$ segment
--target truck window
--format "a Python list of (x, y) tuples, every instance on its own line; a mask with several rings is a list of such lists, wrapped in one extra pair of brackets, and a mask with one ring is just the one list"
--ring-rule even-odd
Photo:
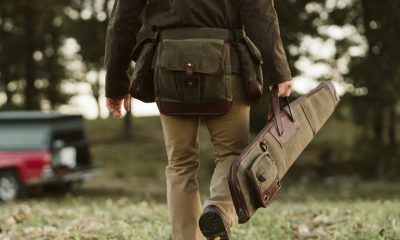
[(18, 126), (5, 127), (1, 126), (0, 129), (0, 150), (31, 150), (46, 149), (48, 146), (48, 129), (46, 128), (34, 127), (36, 128), (29, 128)]
[(83, 131), (80, 129), (73, 129), (66, 131), (62, 131), (54, 132), (53, 137), (52, 136), (53, 141), (57, 140), (61, 140), (68, 144), (71, 143), (79, 142), (80, 141), (85, 140), (85, 136)]

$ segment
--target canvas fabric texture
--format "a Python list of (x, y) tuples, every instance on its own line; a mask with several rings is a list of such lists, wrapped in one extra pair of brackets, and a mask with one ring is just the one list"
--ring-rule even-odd
[(197, 116), (220, 115), (225, 114), (230, 108), (232, 99), (230, 86), (231, 76), (231, 70), (229, 44), (221, 39), (207, 39), (195, 38), (193, 39), (165, 39), (161, 40), (158, 48), (155, 81), (155, 85), (156, 101), (161, 113), (169, 115), (182, 115)]
[(141, 29), (150, 29), (155, 32), (167, 29), (172, 29), (186, 27), (199, 27), (230, 29), (246, 29), (246, 33), (260, 51), (263, 62), (262, 68), (265, 81), (270, 85), (292, 80), (286, 56), (281, 39), (278, 18), (274, 6), (273, 0), (201, 0), (197, 1), (179, 0), (116, 0), (110, 18), (107, 31), (105, 54), (106, 82), (106, 97), (118, 97), (128, 94), (130, 79), (127, 71), (131, 61), (130, 55), (138, 41)]
[(161, 120), (168, 159), (168, 164), (166, 168), (167, 186), (167, 198), (169, 214), (172, 230), (172, 240), (185, 240), (190, 239), (197, 240), (204, 239), (198, 227), (198, 221), (202, 212), (202, 208), (210, 204), (218, 206), (229, 219), (226, 219), (232, 224), (234, 220), (235, 212), (228, 186), (228, 174), (231, 164), (248, 144), (249, 140), (249, 112), (250, 108), (241, 78), (237, 74), (233, 74), (231, 83), (233, 102), (231, 109), (227, 114), (221, 116), (207, 117), (203, 118), (210, 135), (214, 149), (215, 159), (215, 166), (210, 185), (210, 196), (206, 200), (202, 206), (197, 178), (197, 171), (200, 165), (199, 156), (199, 145), (198, 132), (200, 117), (195, 117), (175, 116), (161, 115)]
[[(261, 131), (233, 164), (230, 172), (229, 183), (232, 196), (239, 219), (239, 223), (245, 223), (251, 218), (260, 207), (266, 207), (272, 199), (266, 201), (260, 201), (260, 195), (265, 200), (266, 197), (273, 197), (280, 186), (280, 182), (275, 182), (267, 177), (273, 176), (280, 181), (294, 162), (312, 140), (334, 111), (339, 101), (338, 96), (332, 82), (324, 82), (309, 93), (297, 99), (290, 104), (293, 119), (290, 118), (290, 111), (287, 107), (280, 111), (278, 117), (282, 120), (283, 132), (279, 134), (278, 124), (275, 124), (276, 116)], [(255, 185), (254, 181), (270, 184), (271, 189), (267, 192), (268, 186), (264, 186), (259, 183)], [(263, 162), (258, 166), (252, 166), (260, 160)], [(264, 169), (265, 172), (256, 172)], [(271, 196), (267, 195), (273, 193)]]

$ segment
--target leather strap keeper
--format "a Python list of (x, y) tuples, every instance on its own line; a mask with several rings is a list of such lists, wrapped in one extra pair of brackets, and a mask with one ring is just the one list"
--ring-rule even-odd
[(260, 199), (262, 203), (263, 207), (267, 207), (271, 202), (276, 195), (278, 191), (279, 191), (281, 187), (281, 183), (279, 177), (277, 177), (274, 181), (272, 185), (267, 189), (264, 192), (260, 193)]

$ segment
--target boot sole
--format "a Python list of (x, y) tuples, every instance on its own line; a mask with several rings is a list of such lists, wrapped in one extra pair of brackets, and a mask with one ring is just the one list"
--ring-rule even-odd
[(226, 230), (223, 220), (220, 216), (220, 215), (215, 212), (204, 212), (200, 218), (199, 223), (200, 230), (207, 239), (208, 240), (230, 240), (229, 236)]

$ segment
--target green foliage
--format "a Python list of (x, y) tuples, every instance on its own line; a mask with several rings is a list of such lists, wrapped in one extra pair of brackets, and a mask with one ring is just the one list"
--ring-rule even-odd
[[(1, 82), (0, 87), (6, 94), (6, 102), (2, 108), (9, 109), (15, 104), (24, 109), (39, 109), (43, 107), (55, 109), (60, 105), (68, 102), (70, 95), (63, 93), (62, 83), (70, 80), (71, 73), (67, 71), (69, 63), (62, 52), (66, 39), (75, 38), (80, 46), (80, 54), (88, 72), (94, 69), (97, 73), (102, 69), (103, 63), (105, 33), (108, 15), (108, 0), (95, 1), (79, 0), (23, 0), (17, 1), (5, 0), (0, 2), (0, 76)], [(98, 78), (93, 87), (96, 100), (99, 96), (100, 86)], [(81, 17), (83, 11), (93, 12), (88, 19)], [(24, 99), (23, 101), (12, 101), (13, 96)], [(47, 101), (49, 106), (43, 105), (43, 100)], [(103, 4), (102, 8), (98, 9), (97, 4)]]
[(63, 29), (63, 9), (69, 4), (68, 1), (60, 1), (48, 0), (44, 1), (32, 0), (17, 1), (5, 0), (1, 2), (1, 13), (0, 17), (1, 25), (0, 31), (2, 36), (0, 39), (0, 67), (3, 89), (6, 92), (7, 98), (6, 108), (14, 104), (11, 100), (13, 96), (18, 96), (26, 99), (24, 102), (16, 102), (20, 107), (31, 110), (41, 108), (41, 100), (48, 100), (52, 109), (68, 100), (68, 96), (62, 93), (60, 90), (61, 81), (65, 79), (66, 73), (62, 54), (59, 53), (64, 40)]
[[(396, 48), (400, 33), (400, 23), (399, 18), (400, 2), (396, 0), (390, 0), (382, 2), (363, 0), (341, 1), (319, 0), (300, 0), (296, 1), (277, 1), (276, 6), (281, 22), (281, 30), (293, 76), (311, 69), (299, 69), (296, 63), (304, 57), (313, 62), (329, 66), (330, 72), (321, 76), (318, 80), (333, 80), (347, 84), (348, 96), (343, 97), (341, 102), (348, 114), (337, 114), (344, 121), (352, 121), (361, 126), (363, 130), (362, 134), (358, 135), (359, 140), (354, 144), (351, 156), (355, 162), (360, 162), (359, 168), (362, 175), (374, 178), (378, 176), (388, 178), (396, 177), (400, 172), (392, 169), (399, 169), (400, 163), (400, 154), (398, 150), (398, 109), (400, 97), (398, 93), (400, 86), (400, 52)], [(333, 41), (336, 49), (333, 57), (325, 59), (301, 47), (305, 38), (312, 38), (321, 41)], [(260, 105), (255, 105), (252, 110), (252, 130), (257, 133), (265, 123), (267, 96), (263, 100)], [(334, 29), (342, 31), (342, 36), (330, 33), (329, 29)]]

